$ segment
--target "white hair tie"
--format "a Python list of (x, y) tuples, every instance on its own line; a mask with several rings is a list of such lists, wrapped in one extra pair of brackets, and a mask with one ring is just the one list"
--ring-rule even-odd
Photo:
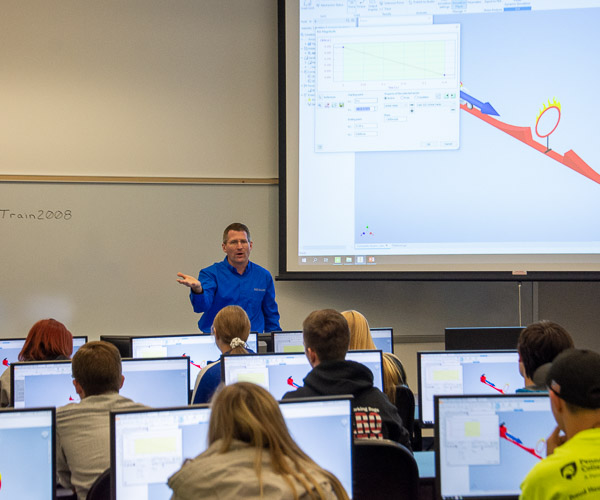
[(230, 345), (231, 349), (234, 349), (238, 347), (246, 347), (246, 345), (245, 341), (244, 341), (238, 337), (236, 337), (231, 340)]

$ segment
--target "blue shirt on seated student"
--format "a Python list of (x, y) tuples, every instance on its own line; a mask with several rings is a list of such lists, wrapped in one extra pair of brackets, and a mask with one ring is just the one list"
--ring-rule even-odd
[[(245, 354), (252, 351), (246, 350), (246, 344), (250, 331), (250, 321), (245, 311), (240, 306), (227, 306), (219, 311), (215, 317), (212, 328), (212, 332), (215, 338), (215, 342), (220, 351), (224, 354), (232, 355), (239, 354)], [(209, 364), (201, 370), (197, 377), (192, 397), (192, 404), (201, 404), (209, 402), (214, 393), (221, 382), (221, 361), (219, 360)]]

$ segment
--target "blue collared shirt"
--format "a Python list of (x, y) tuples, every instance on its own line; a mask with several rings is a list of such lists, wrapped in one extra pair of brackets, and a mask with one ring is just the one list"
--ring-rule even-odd
[(239, 274), (236, 269), (225, 259), (200, 271), (198, 279), (201, 283), (203, 288), (203, 294), (196, 294), (190, 291), (190, 298), (194, 311), (198, 313), (204, 313), (198, 322), (199, 330), (210, 333), (214, 318), (221, 309), (229, 305), (238, 305), (246, 311), (251, 323), (251, 330), (258, 332), (268, 332), (281, 330), (279, 323), (280, 316), (275, 298), (275, 291), (272, 276), (267, 270), (256, 264), (249, 262), (243, 274)]

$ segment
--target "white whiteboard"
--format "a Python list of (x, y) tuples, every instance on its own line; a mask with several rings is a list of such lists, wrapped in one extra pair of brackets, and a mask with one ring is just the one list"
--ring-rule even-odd
[(162, 177), (275, 178), (277, 174), (277, 83), (276, 2), (269, 0), (112, 0), (100, 2), (84, 0), (29, 0), (2, 2), (0, 57), (3, 72), (0, 81), (0, 175), (28, 176), (132, 176), (141, 178)]

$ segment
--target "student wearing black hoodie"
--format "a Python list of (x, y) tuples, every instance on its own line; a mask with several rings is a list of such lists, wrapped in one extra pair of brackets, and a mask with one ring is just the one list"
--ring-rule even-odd
[(313, 311), (303, 322), (303, 335), (306, 355), (313, 369), (304, 379), (304, 386), (296, 390), (285, 394), (282, 399), (351, 394), (353, 398), (353, 433), (355, 438), (376, 439), (390, 439), (396, 441), (410, 449), (410, 437), (395, 407), (381, 391), (373, 386), (373, 376), (368, 367), (359, 363), (344, 360), (348, 349), (350, 334), (347, 320), (338, 312), (331, 309)]

